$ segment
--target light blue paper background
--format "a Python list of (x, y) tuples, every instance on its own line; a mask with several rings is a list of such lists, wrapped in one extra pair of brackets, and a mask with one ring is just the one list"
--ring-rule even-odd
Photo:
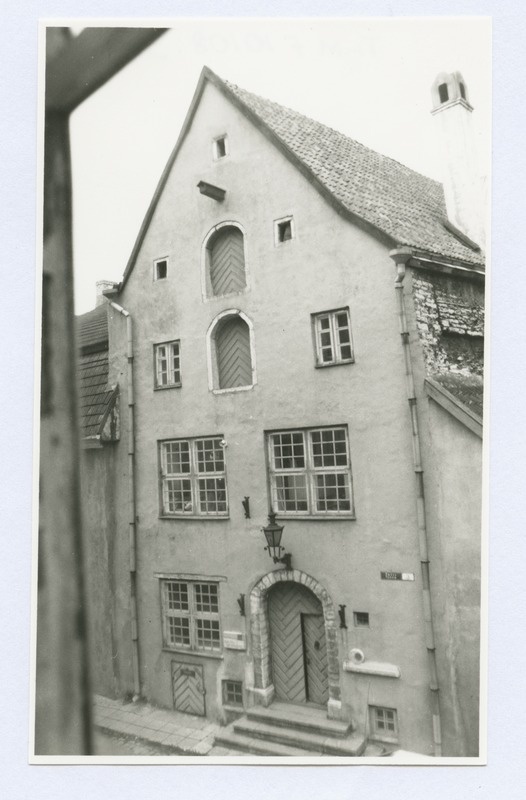
[[(177, 797), (182, 798), (293, 798), (442, 798), (464, 800), (471, 798), (516, 798), (524, 796), (526, 724), (525, 697), (525, 581), (522, 568), (526, 560), (524, 526), (526, 494), (524, 400), (526, 393), (526, 266), (520, 247), (526, 220), (524, 197), (526, 182), (525, 90), (526, 78), (526, 6), (519, 0), (488, 2), (409, 0), (402, 2), (267, 2), (147, 2), (108, 0), (19, 3), (3, 0), (0, 35), (0, 180), (3, 201), (0, 222), (2, 302), (0, 316), (2, 390), (0, 394), (1, 435), (0, 482), (1, 579), (0, 716), (0, 782), (2, 796), (11, 799), (128, 798)], [(38, 19), (204, 16), (349, 16), (468, 15), (493, 16), (494, 58), (493, 220), (491, 298), (491, 384), (489, 684), (488, 767), (297, 767), (28, 766), (32, 468), (37, 124), (37, 47)]]

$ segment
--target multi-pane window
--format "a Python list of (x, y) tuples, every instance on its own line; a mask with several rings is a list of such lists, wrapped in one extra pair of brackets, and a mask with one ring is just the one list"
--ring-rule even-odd
[(243, 706), (243, 698), (242, 681), (230, 680), (223, 680), (223, 703), (228, 705)]
[(162, 515), (184, 515), (218, 517), (228, 515), (228, 509), (224, 453), (221, 436), (160, 442)]
[(155, 388), (166, 388), (181, 385), (180, 348), (180, 342), (177, 341), (154, 345), (155, 363)]
[(370, 706), (369, 708), (370, 714), (371, 732), (379, 737), (396, 738), (398, 734), (397, 714), (396, 709), (382, 707)]
[(351, 362), (353, 358), (349, 309), (345, 308), (313, 315), (316, 352), (316, 361), (318, 366), (327, 366)]
[(347, 437), (347, 429), (342, 427), (309, 430), (283, 431), (268, 434), (271, 498), (272, 505), (277, 513), (288, 513), (302, 515), (327, 515), (353, 512), (350, 461)]
[(168, 579), (162, 579), (161, 584), (163, 630), (164, 646), (171, 648), (205, 651), (219, 651), (221, 647), (221, 635), (219, 617), (219, 602), (218, 583), (192, 582)]

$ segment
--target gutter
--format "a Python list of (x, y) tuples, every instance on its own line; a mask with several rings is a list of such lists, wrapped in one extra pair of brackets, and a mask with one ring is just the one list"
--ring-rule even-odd
[(417, 412), (417, 400), (415, 392), (413, 368), (411, 359), (404, 294), (404, 280), (406, 272), (406, 265), (412, 254), (408, 247), (389, 252), (395, 262), (397, 269), (395, 284), (398, 300), (398, 308), (400, 331), (404, 353), (407, 393), (411, 417), (414, 470), (416, 479), (417, 522), (421, 571), (426, 646), (428, 655), (429, 680), (432, 702), (434, 753), (436, 757), (442, 756), (442, 746), (438, 675), (436, 661), (436, 653), (430, 585), (430, 581), (427, 526), (426, 521), (423, 470), (421, 458), (421, 444)]
[(141, 696), (139, 654), (136, 572), (137, 557), (136, 504), (135, 477), (135, 433), (133, 363), (134, 359), (133, 344), (132, 317), (126, 310), (111, 300), (110, 305), (118, 312), (125, 317), (126, 323), (127, 345), (127, 398), (128, 414), (127, 418), (128, 448), (128, 493), (129, 515), (129, 554), (130, 588), (131, 627), (132, 649), (132, 664), (134, 691), (133, 701), (137, 701)]

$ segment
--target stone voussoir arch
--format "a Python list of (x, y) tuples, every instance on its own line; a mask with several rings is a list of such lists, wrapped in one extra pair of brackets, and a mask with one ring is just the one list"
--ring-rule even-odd
[(271, 587), (280, 582), (294, 582), (305, 586), (320, 600), (323, 610), (327, 649), (329, 696), (327, 708), (329, 718), (340, 719), (342, 712), (337, 627), (337, 616), (332, 599), (326, 589), (314, 578), (306, 573), (296, 569), (292, 570), (281, 569), (270, 572), (258, 580), (250, 592), (250, 625), (254, 671), (254, 699), (257, 704), (269, 706), (274, 697), (274, 687), (272, 681), (270, 649), (270, 630), (267, 599), (267, 594)]

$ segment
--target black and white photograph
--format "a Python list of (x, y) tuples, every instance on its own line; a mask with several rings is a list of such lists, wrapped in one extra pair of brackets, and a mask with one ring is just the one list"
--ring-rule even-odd
[(41, 25), (41, 298), (39, 504), (34, 554), (34, 630), (32, 763), (483, 765), (486, 759), (486, 662), (487, 450), (485, 434), (485, 277), (490, 265), (491, 21), (485, 18), (174, 20), (167, 26), (122, 20)]

